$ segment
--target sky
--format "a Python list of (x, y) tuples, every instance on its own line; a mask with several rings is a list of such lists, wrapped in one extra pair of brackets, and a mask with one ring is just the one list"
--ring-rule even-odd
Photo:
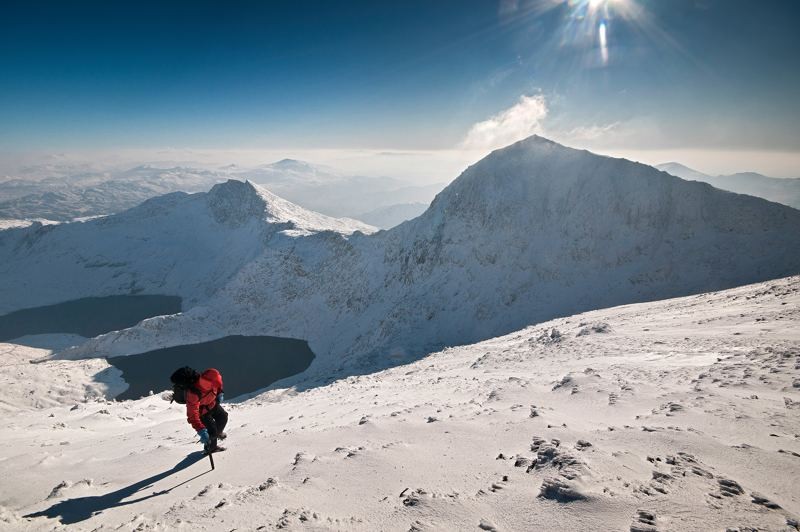
[(536, 132), (574, 147), (655, 163), (677, 160), (710, 174), (754, 170), (780, 177), (800, 177), (800, 34), (800, 2), (793, 0), (570, 0), (303, 1), (195, 2), (107, 1), (4, 1), (0, 21), (0, 158), (75, 153), (86, 158), (137, 153), (217, 154), (220, 163), (245, 154), (250, 158), (292, 156), (348, 166), (353, 161), (382, 174), (403, 173), (403, 165), (416, 165), (411, 173), (438, 179), (490, 151)]

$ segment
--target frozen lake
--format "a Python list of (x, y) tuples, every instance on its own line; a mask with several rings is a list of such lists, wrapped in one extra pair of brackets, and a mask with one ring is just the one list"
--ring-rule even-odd
[(107, 358), (108, 362), (123, 372), (122, 378), (131, 386), (116, 399), (136, 399), (149, 394), (171, 389), (170, 376), (175, 369), (185, 366), (191, 366), (200, 372), (212, 366), (222, 373), (226, 398), (232, 398), (264, 388), (276, 381), (299, 373), (308, 368), (314, 357), (306, 341), (265, 336), (228, 336), (214, 341), (159, 349), (142, 354)]
[(181, 309), (181, 298), (176, 296), (156, 295), (120, 295), (103, 297), (88, 297), (50, 305), (24, 309), (0, 316), (0, 342), (31, 335), (58, 333), (76, 334), (85, 337), (92, 337), (112, 331), (128, 328), (147, 318), (155, 316), (179, 313)]

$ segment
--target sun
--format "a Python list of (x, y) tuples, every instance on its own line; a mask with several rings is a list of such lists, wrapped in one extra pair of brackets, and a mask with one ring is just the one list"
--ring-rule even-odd
[(623, 3), (623, 0), (588, 0), (588, 8), (592, 11), (594, 11), (604, 7), (606, 8), (610, 7), (615, 4), (619, 4)]

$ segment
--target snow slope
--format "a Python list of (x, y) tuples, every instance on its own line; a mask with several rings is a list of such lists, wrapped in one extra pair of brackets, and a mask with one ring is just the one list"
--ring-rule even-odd
[(657, 165), (656, 168), (687, 180), (702, 181), (724, 190), (756, 196), (796, 208), (800, 208), (800, 178), (777, 178), (769, 177), (753, 172), (747, 172), (725, 175), (711, 176), (697, 171), (680, 164), (672, 162)]
[[(379, 530), (797, 530), (800, 498), (796, 475), (800, 465), (800, 276), (713, 293), (600, 310), (550, 321), (474, 345), (448, 349), (415, 362), (369, 375), (340, 378), (304, 389), (274, 389), (245, 402), (229, 404), (228, 451), (216, 455), (216, 470), (210, 471), (180, 407), (156, 397), (119, 403), (94, 400), (92, 377), (103, 361), (48, 361), (16, 380), (18, 389), (0, 388), (5, 400), (23, 402), (22, 389), (46, 397), (54, 371), (89, 389), (87, 402), (64, 396), (63, 406), (5, 413), (6, 430), (0, 432), (0, 475), (13, 481), (0, 483), (0, 527), (9, 530)], [(43, 351), (18, 351), (16, 362), (42, 357)], [(0, 369), (4, 381), (18, 370), (5, 364)]]
[(131, 354), (182, 343), (204, 341), (231, 334), (259, 334), (306, 339), (317, 356), (307, 377), (348, 366), (351, 372), (365, 372), (410, 360), (449, 345), (472, 343), (551, 318), (626, 303), (659, 299), (724, 288), (800, 273), (800, 212), (756, 198), (719, 191), (706, 184), (685, 181), (640, 164), (570, 149), (537, 136), (494, 152), (467, 170), (438, 196), (423, 215), (385, 232), (347, 237), (325, 232), (264, 247), (205, 301), (179, 315), (149, 319), (140, 326), (96, 338), (62, 356), (77, 357)]

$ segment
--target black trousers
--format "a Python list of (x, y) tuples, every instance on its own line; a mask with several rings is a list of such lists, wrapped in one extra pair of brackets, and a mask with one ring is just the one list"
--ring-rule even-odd
[(217, 436), (223, 432), (228, 420), (228, 415), (221, 406), (218, 401), (213, 408), (201, 416), (201, 420), (208, 431), (210, 439), (210, 446), (213, 448), (217, 443)]

